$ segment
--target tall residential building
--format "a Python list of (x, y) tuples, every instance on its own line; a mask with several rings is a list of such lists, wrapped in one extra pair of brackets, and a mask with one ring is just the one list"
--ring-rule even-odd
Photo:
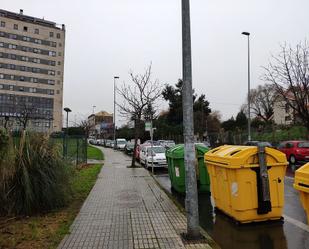
[(0, 9), (0, 126), (6, 126), (14, 130), (19, 129), (25, 126), (30, 129), (41, 132), (52, 131), (60, 131), (62, 127), (63, 89), (64, 63), (65, 41), (65, 25), (59, 25), (53, 22), (23, 14), (23, 10), (18, 14)]

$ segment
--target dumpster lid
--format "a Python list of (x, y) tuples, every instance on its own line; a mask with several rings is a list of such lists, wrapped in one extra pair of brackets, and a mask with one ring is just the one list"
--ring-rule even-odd
[[(205, 162), (208, 163), (214, 164), (218, 166), (230, 168), (257, 167), (259, 167), (258, 150), (258, 146), (248, 146), (228, 145), (224, 145), (211, 150), (205, 154)], [(277, 150), (272, 148), (266, 147), (265, 152), (267, 166), (280, 166), (288, 164), (285, 154)]]
[(306, 164), (295, 171), (295, 175), (294, 180), (295, 178), (294, 188), (299, 189), (297, 190), (302, 190), (309, 193), (309, 163)]
[[(180, 144), (173, 147), (166, 151), (166, 156), (167, 156), (171, 158), (184, 158), (184, 144)], [(204, 156), (204, 155), (208, 150), (209, 152), (209, 148), (205, 146), (203, 146), (199, 144), (195, 144), (195, 149), (198, 156)]]

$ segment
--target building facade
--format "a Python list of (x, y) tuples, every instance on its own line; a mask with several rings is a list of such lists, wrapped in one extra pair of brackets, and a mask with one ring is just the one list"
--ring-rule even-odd
[(64, 65), (65, 39), (65, 25), (57, 25), (56, 23), (25, 15), (21, 9), (19, 14), (0, 9), (0, 126), (6, 126), (14, 130), (22, 128), (28, 128), (39, 132), (56, 131), (60, 131), (62, 127), (63, 89)]
[(111, 136), (113, 133), (113, 114), (108, 113), (104, 111), (102, 111), (95, 114), (93, 114), (88, 117), (88, 121), (90, 128), (90, 135), (97, 137), (107, 138)]

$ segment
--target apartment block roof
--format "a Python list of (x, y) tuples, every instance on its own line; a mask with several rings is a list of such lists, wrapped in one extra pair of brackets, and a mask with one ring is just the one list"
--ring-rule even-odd
[(16, 13), (0, 9), (0, 16), (1, 16), (12, 19), (25, 22), (39, 25), (60, 30), (65, 30), (65, 26), (64, 24), (60, 25), (54, 22), (43, 19), (30, 16), (26, 15), (23, 14), (23, 10), (21, 8), (20, 13)]

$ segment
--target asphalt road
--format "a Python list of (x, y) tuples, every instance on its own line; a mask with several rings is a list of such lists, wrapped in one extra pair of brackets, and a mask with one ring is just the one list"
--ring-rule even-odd
[[(199, 195), (200, 224), (221, 247), (223, 249), (305, 249), (309, 249), (309, 229), (305, 212), (301, 205), (298, 192), (293, 188), (294, 176), (293, 170), (288, 169), (285, 181), (285, 196), (284, 217), (284, 221), (276, 222), (262, 222), (258, 224), (238, 225), (226, 215), (214, 210), (210, 194), (203, 194)], [(172, 193), (181, 204), (184, 205), (184, 196), (171, 191), (169, 178), (166, 169), (160, 170), (157, 168), (155, 174), (158, 181), (168, 192)]]

